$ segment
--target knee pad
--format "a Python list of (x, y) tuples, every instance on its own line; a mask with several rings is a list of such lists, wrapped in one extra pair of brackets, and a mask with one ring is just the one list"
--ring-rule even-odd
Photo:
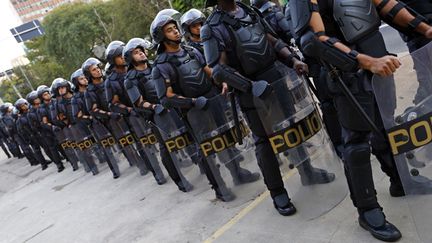
[(350, 188), (352, 196), (355, 200), (355, 204), (359, 209), (366, 208), (373, 208), (379, 206), (377, 201), (375, 188), (374, 185), (370, 160), (370, 147), (368, 143), (360, 143), (358, 144), (350, 144), (345, 147), (344, 156), (345, 161), (347, 168), (348, 176), (351, 183), (351, 187)]

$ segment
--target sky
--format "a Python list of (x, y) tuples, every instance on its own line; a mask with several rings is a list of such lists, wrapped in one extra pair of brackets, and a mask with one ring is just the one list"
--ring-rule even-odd
[(0, 72), (12, 68), (11, 60), (19, 56), (24, 55), (24, 51), (20, 44), (17, 43), (15, 39), (10, 32), (10, 29), (23, 24), (14, 10), (9, 0), (0, 0), (0, 14), (1, 18), (0, 23)]

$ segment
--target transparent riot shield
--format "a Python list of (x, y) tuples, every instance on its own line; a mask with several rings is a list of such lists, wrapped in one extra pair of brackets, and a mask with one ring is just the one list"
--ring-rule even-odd
[(197, 146), (192, 136), (183, 121), (176, 111), (166, 109), (158, 114), (154, 115), (154, 124), (159, 131), (162, 139), (171, 157), (182, 182), (187, 189), (188, 192), (194, 188), (197, 190), (205, 190), (209, 189), (208, 183), (206, 181), (203, 168), (200, 163), (200, 157), (197, 151)]
[[(97, 145), (101, 149), (98, 157), (101, 162), (106, 161), (112, 172), (120, 174), (118, 166), (118, 159), (114, 156), (113, 149), (116, 144), (116, 140), (108, 129), (101, 122), (96, 119), (92, 119), (92, 122), (90, 126), (90, 130), (92, 134), (96, 141)], [(94, 148), (97, 149), (99, 148)]]
[(76, 148), (76, 152), (80, 162), (82, 163), (86, 172), (92, 172), (96, 174), (98, 173), (98, 169), (95, 163), (93, 155), (95, 150), (96, 142), (89, 129), (84, 123), (78, 122), (80, 123), (75, 124), (70, 127), (70, 130), (75, 142)]
[(432, 220), (432, 109), (432, 43), (431, 43), (416, 51), (400, 58), (402, 65), (391, 77), (382, 77), (375, 75), (372, 82), (377, 103), (379, 108), (401, 180), (406, 194), (405, 198), (408, 204), (420, 239), (424, 242), (432, 242), (432, 236), (430, 232)]
[(306, 81), (297, 75), (293, 70), (286, 77), (271, 83), (271, 93), (263, 97), (255, 97), (254, 102), (263, 125), (273, 150), (281, 164), (281, 170), (284, 174), (289, 194), (297, 208), (300, 215), (307, 219), (314, 219), (324, 214), (334, 208), (346, 197), (348, 190), (342, 162), (337, 155), (322, 124), (320, 114), (311, 95)]
[(260, 172), (255, 155), (253, 138), (249, 128), (245, 120), (238, 109), (238, 120), (236, 121), (230, 101), (226, 96), (218, 95), (207, 100), (207, 104), (204, 109), (193, 108), (187, 112), (187, 119), (199, 144), (200, 150), (214, 175), (219, 187), (226, 189), (228, 192), (233, 194), (238, 202), (244, 202), (254, 198), (265, 190), (264, 184), (260, 177)]
[(69, 128), (65, 127), (61, 131), (55, 132), (57, 138), (61, 147), (64, 151), (66, 155), (68, 160), (71, 164), (74, 169), (74, 170), (78, 168), (78, 159), (77, 155), (75, 151), (75, 142), (72, 134)]
[(137, 142), (137, 147), (141, 152), (145, 153), (149, 160), (151, 166), (158, 178), (165, 178), (165, 177), (161, 169), (159, 155), (159, 151), (157, 147), (158, 141), (155, 134), (153, 133), (151, 125), (147, 122), (146, 122), (145, 118), (137, 114), (132, 114), (127, 118)]
[(128, 125), (123, 117), (119, 119), (110, 119), (108, 123), (114, 136), (124, 155), (128, 161), (130, 165), (136, 165), (139, 170), (141, 175), (147, 174), (149, 169), (145, 164), (145, 158), (140, 157), (137, 152), (134, 146), (135, 140), (134, 136), (130, 130)]

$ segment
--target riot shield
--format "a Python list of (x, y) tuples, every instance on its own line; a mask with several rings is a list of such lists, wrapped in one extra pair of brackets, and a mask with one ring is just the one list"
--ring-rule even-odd
[[(226, 188), (234, 194), (237, 202), (244, 202), (254, 198), (265, 190), (264, 184), (262, 180), (257, 180), (260, 172), (255, 155), (253, 138), (249, 128), (245, 120), (240, 112), (238, 112), (238, 121), (235, 120), (234, 113), (228, 98), (222, 95), (218, 95), (209, 99), (204, 109), (193, 108), (187, 112), (187, 119), (199, 144), (200, 150), (215, 177), (219, 187)], [(254, 181), (247, 181), (255, 177)]]
[(254, 103), (271, 145), (281, 165), (281, 170), (286, 180), (287, 188), (290, 196), (297, 208), (300, 215), (308, 220), (316, 218), (326, 213), (339, 204), (346, 196), (348, 191), (342, 162), (337, 155), (322, 124), (320, 114), (312, 97), (306, 81), (292, 70), (283, 78), (271, 83), (271, 93), (263, 97), (254, 97)]
[(154, 124), (160, 132), (162, 141), (165, 145), (183, 184), (189, 192), (193, 188), (200, 190), (205, 190), (209, 188), (205, 181), (204, 172), (201, 172), (201, 167), (197, 153), (197, 148), (192, 136), (186, 127), (183, 121), (175, 110), (166, 110), (154, 115)]
[(61, 130), (55, 132), (56, 136), (61, 147), (64, 151), (66, 155), (68, 160), (71, 164), (74, 170), (78, 169), (78, 158), (76, 153), (75, 152), (75, 142), (73, 138), (72, 134), (69, 128), (66, 127)]
[(158, 156), (158, 150), (157, 146), (158, 142), (156, 136), (153, 132), (150, 124), (146, 122), (145, 118), (142, 117), (137, 114), (132, 114), (127, 118), (135, 137), (137, 144), (137, 148), (146, 155), (153, 170), (156, 176), (162, 180), (164, 180), (165, 177), (161, 169)]
[(110, 119), (108, 123), (114, 136), (124, 155), (128, 161), (130, 165), (136, 165), (139, 170), (141, 175), (145, 175), (148, 173), (148, 169), (146, 165), (144, 160), (148, 158), (141, 158), (138, 154), (134, 146), (135, 140), (133, 135), (130, 130), (128, 125), (123, 117), (119, 119)]
[[(391, 77), (374, 76), (372, 83), (376, 99), (384, 124), (390, 145), (405, 192), (407, 196), (405, 198), (409, 207), (420, 239), (424, 242), (432, 242), (432, 235), (429, 230), (432, 222), (432, 143), (432, 93), (430, 88), (432, 84), (432, 43), (431, 43), (416, 51), (400, 58), (402, 65)], [(419, 92), (424, 93), (419, 100)]]
[(71, 126), (70, 130), (74, 139), (76, 147), (76, 152), (80, 162), (82, 163), (86, 172), (92, 172), (97, 175), (98, 169), (94, 161), (94, 157), (91, 155), (94, 153), (94, 149), (96, 141), (90, 132), (89, 128), (85, 124), (81, 123), (78, 123)]
[(115, 139), (107, 128), (101, 122), (96, 119), (93, 119), (91, 124), (90, 129), (101, 149), (101, 154), (99, 157), (108, 163), (108, 165), (113, 173), (118, 175), (120, 174), (118, 166), (118, 161), (114, 154), (112, 150), (116, 144)]

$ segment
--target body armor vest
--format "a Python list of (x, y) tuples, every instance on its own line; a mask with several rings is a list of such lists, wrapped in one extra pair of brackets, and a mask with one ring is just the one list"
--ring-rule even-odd
[(276, 54), (267, 37), (267, 32), (262, 22), (263, 20), (256, 12), (240, 3), (236, 3), (245, 11), (246, 15), (243, 19), (237, 19), (225, 13), (222, 13), (222, 21), (230, 33), (231, 38), (235, 41), (234, 51), (239, 62), (240, 67), (243, 71), (245, 75), (250, 76), (257, 74), (271, 66), (277, 59)]
[(186, 97), (196, 98), (203, 95), (207, 93), (211, 90), (212, 86), (212, 80), (208, 77), (204, 71), (204, 67), (196, 58), (192, 48), (188, 47), (183, 47), (185, 53), (181, 56), (172, 56), (166, 57), (166, 61), (172, 65), (177, 74), (178, 81), (172, 82), (172, 87), (175, 93), (180, 94)]
[(137, 86), (140, 91), (140, 92), (144, 99), (151, 103), (155, 104), (159, 103), (157, 96), (157, 94), (154, 82), (153, 82), (150, 69), (148, 69), (144, 71), (138, 71), (137, 74), (137, 79), (135, 79), (137, 83)]
[[(88, 92), (90, 92), (94, 94), (96, 99), (96, 103), (99, 109), (106, 111), (109, 111), (109, 107), (108, 102), (106, 96), (105, 87), (104, 83), (102, 83), (100, 84), (95, 85), (93, 84), (89, 85)], [(91, 108), (89, 107), (88, 107), (89, 109)]]
[(130, 102), (127, 97), (124, 88), (124, 81), (126, 74), (116, 73), (118, 72), (113, 71), (110, 75), (106, 81), (107, 82), (107, 99), (110, 104), (114, 95), (118, 95), (120, 103), (129, 106), (131, 106)]
[(58, 107), (59, 109), (59, 113), (61, 113), (66, 116), (67, 120), (68, 120), (69, 124), (73, 122), (74, 121), (72, 109), (72, 104), (71, 99), (68, 99), (64, 98), (60, 103)]

